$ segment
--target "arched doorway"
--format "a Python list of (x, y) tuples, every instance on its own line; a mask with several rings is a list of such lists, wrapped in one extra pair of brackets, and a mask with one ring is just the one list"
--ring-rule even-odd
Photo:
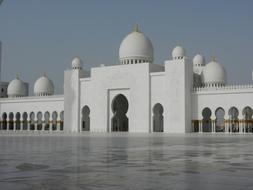
[(218, 132), (225, 132), (225, 122), (224, 118), (225, 112), (223, 108), (220, 107), (216, 109), (215, 114), (216, 118), (215, 125), (215, 131)]
[(28, 116), (27, 112), (25, 112), (22, 114), (23, 122), (23, 130), (27, 130), (28, 128), (28, 122), (27, 118), (28, 120)]
[(239, 112), (237, 108), (235, 107), (231, 107), (228, 112), (229, 118), (229, 132), (239, 132), (239, 122), (238, 118)]
[(13, 112), (10, 112), (9, 115), (9, 130), (14, 130), (14, 116)]
[(45, 121), (44, 119), (45, 123), (44, 130), (49, 130), (50, 128), (50, 114), (47, 110), (44, 114), (44, 117)]
[(248, 106), (244, 108), (242, 112), (244, 120), (245, 130), (244, 132), (253, 133), (253, 123), (252, 119), (253, 111), (251, 107)]
[(7, 114), (5, 111), (2, 116), (2, 130), (7, 130)]
[(29, 121), (30, 125), (30, 130), (35, 130), (35, 114), (36, 113), (32, 112), (30, 114), (30, 123)]
[(20, 118), (21, 120), (21, 116), (20, 112), (17, 112), (15, 116), (16, 120), (15, 122), (15, 126), (16, 130), (20, 130), (21, 128), (21, 123)]
[(153, 108), (153, 132), (162, 132), (164, 131), (163, 124), (163, 106), (159, 103), (157, 103)]
[(112, 108), (113, 116), (111, 120), (111, 130), (114, 131), (128, 131), (128, 118), (126, 114), (128, 110), (129, 105), (128, 102), (127, 98), (122, 94), (119, 94), (113, 99), (112, 104)]
[(38, 112), (37, 115), (37, 130), (42, 130), (42, 122), (43, 124), (42, 120), (42, 116), (43, 118), (42, 112)]
[(204, 108), (202, 112), (203, 119), (202, 122), (202, 131), (205, 132), (212, 132), (212, 128), (211, 115), (212, 113), (210, 109), (208, 108)]
[(57, 119), (58, 115), (56, 111), (55, 110), (52, 114), (52, 129), (53, 131), (57, 130)]
[(64, 128), (64, 111), (61, 111), (60, 114), (60, 130), (63, 130)]
[(82, 131), (89, 131), (90, 129), (90, 110), (88, 106), (87, 105), (83, 107), (82, 110)]

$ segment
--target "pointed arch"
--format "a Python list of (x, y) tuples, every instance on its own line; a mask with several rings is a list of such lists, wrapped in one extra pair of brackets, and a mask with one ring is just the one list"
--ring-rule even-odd
[(61, 111), (60, 114), (60, 130), (64, 130), (64, 111)]
[(52, 114), (52, 130), (57, 130), (57, 119), (58, 115), (56, 111), (55, 110)]
[(44, 130), (49, 130), (50, 128), (50, 114), (47, 110), (44, 114), (44, 121), (45, 123)]
[(37, 114), (37, 130), (42, 130), (42, 125), (43, 123), (42, 118), (43, 116), (41, 111), (40, 110)]
[(239, 132), (239, 120), (238, 118), (239, 112), (237, 108), (233, 106), (233, 107), (230, 108), (228, 112), (229, 118), (229, 132)]
[(27, 112), (24, 112), (22, 115), (22, 119), (23, 121), (22, 122), (23, 128), (21, 129), (26, 130), (28, 129), (28, 116)]
[(14, 116), (13, 112), (10, 112), (9, 115), (9, 130), (14, 130)]
[(122, 94), (117, 94), (119, 95), (115, 96), (112, 102), (111, 107), (113, 113), (113, 117), (111, 119), (111, 131), (128, 131), (128, 118), (126, 114), (128, 110), (128, 106), (129, 106), (127, 98)]
[(216, 109), (215, 112), (216, 119), (215, 122), (215, 131), (218, 132), (225, 132), (225, 120), (224, 118), (225, 114), (225, 110), (221, 107), (220, 107)]
[(7, 130), (7, 114), (5, 111), (2, 115), (2, 130)]
[(163, 121), (164, 123), (163, 110), (164, 112), (163, 106), (159, 103), (158, 103), (154, 105), (153, 108), (153, 132), (164, 132), (164, 125)]
[(245, 131), (243, 132), (252, 133), (253, 133), (253, 122), (252, 118), (253, 112), (252, 108), (250, 106), (246, 106), (242, 111), (244, 125)]
[(90, 110), (89, 106), (85, 105), (82, 109), (82, 131), (90, 131)]
[(202, 123), (202, 131), (205, 132), (212, 132), (212, 123), (211, 118), (212, 112), (210, 108), (207, 107), (203, 109), (202, 112), (202, 118), (203, 116)]

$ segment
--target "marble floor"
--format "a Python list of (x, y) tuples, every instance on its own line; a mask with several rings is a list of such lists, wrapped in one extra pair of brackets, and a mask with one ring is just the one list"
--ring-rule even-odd
[(198, 134), (175, 135), (157, 134), (132, 134), (124, 133), (102, 134), (90, 134), (86, 133), (84, 134), (71, 136), (62, 134), (47, 135), (25, 134), (20, 135), (14, 134), (0, 134), (0, 189), (8, 190), (9, 189), (57, 189), (61, 190), (68, 189), (110, 189), (114, 190), (123, 189), (141, 189), (145, 190), (162, 189), (177, 189), (182, 190), (201, 189), (210, 190), (208, 189), (253, 190), (253, 135)]

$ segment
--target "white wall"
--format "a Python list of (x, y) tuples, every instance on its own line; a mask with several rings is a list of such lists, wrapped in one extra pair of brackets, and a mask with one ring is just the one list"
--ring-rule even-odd
[(149, 132), (150, 126), (150, 117), (151, 113), (150, 102), (150, 95), (151, 91), (150, 82), (150, 71), (162, 71), (163, 67), (162, 66), (146, 63), (142, 64), (126, 65), (105, 66), (103, 67), (92, 68), (91, 73), (91, 77), (88, 79), (80, 79), (81, 85), (80, 89), (81, 95), (81, 104), (79, 113), (81, 113), (81, 109), (87, 104), (90, 108), (90, 119), (91, 131), (110, 131), (111, 125), (110, 121), (112, 116), (111, 107), (112, 101), (115, 96), (119, 94), (122, 94), (126, 96), (128, 100), (129, 108), (127, 114), (129, 121), (129, 132)]
[(167, 110), (165, 110), (165, 101), (167, 97), (166, 96), (166, 92), (165, 94), (166, 88), (166, 81), (165, 72), (159, 72), (155, 73), (151, 73), (150, 75), (151, 79), (151, 105), (150, 116), (151, 114), (150, 121), (151, 125), (150, 128), (150, 132), (153, 132), (153, 109), (156, 104), (159, 103), (163, 106), (163, 116), (168, 115)]
[(191, 93), (193, 73), (192, 68), (192, 63), (187, 59), (186, 58), (179, 60), (170, 60), (165, 62), (165, 69), (166, 77), (165, 81), (166, 85), (165, 95), (166, 93), (165, 106), (165, 111), (166, 113), (164, 119), (165, 123), (164, 124), (165, 128), (164, 129), (165, 132), (179, 133), (190, 132), (191, 130)]

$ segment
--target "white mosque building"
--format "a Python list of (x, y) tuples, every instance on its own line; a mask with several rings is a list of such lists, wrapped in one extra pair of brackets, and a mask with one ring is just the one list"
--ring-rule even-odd
[(197, 54), (192, 60), (187, 57), (185, 49), (179, 45), (173, 49), (171, 59), (165, 60), (164, 64), (154, 64), (153, 46), (150, 39), (136, 28), (124, 38), (119, 49), (119, 65), (103, 66), (93, 68), (89, 71), (82, 67), (82, 62), (78, 57), (74, 58), (71, 64), (72, 68), (64, 72), (64, 93), (60, 95), (54, 95), (54, 86), (52, 81), (45, 75), (38, 78), (34, 85), (34, 95), (29, 96), (28, 89), (29, 85), (17, 77), (10, 82), (1, 82), (0, 103), (0, 131), (35, 131), (52, 132), (56, 131), (71, 132), (81, 132), (85, 131), (96, 132), (136, 132), (151, 133), (155, 132), (174, 133), (204, 132), (221, 133), (253, 133), (253, 85), (227, 85), (227, 75), (223, 66), (214, 59), (210, 63), (206, 63), (203, 55)]

